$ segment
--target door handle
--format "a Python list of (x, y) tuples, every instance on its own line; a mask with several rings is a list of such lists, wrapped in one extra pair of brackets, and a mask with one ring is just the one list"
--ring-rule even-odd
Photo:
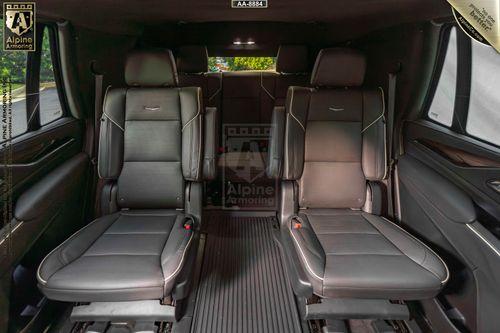
[(492, 189), (498, 193), (500, 193), (500, 180), (491, 180), (487, 182), (487, 185)]

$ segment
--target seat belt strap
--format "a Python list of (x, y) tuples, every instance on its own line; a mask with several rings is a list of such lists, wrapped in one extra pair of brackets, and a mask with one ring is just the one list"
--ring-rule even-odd
[(94, 164), (96, 163), (97, 154), (98, 154), (99, 139), (100, 123), (100, 119), (102, 115), (102, 111), (103, 105), (102, 106), (103, 88), (103, 74), (94, 74), (95, 85), (94, 116), (94, 123), (93, 128), (94, 132), (93, 139), (93, 150), (91, 158)]
[(394, 161), (394, 150), (393, 146), (394, 138), (394, 129), (395, 107), (395, 97), (396, 91), (397, 73), (389, 73), (388, 78), (388, 106), (387, 123), (387, 127), (386, 129), (388, 137), (387, 140), (387, 148), (389, 155), (389, 166), (391, 167)]
[(393, 219), (395, 215), (393, 189), (393, 172), (394, 164), (396, 163), (394, 145), (397, 139), (394, 132), (395, 110), (396, 87), (397, 79), (397, 72), (393, 72), (388, 74), (388, 98), (387, 121), (386, 131), (387, 139), (388, 164), (387, 183), (388, 211), (389, 218)]
[(102, 112), (103, 112), (103, 87), (104, 75), (95, 70), (92, 66), (92, 74), (94, 78), (94, 111), (92, 125), (93, 129), (92, 138), (92, 151), (90, 155), (92, 166), (92, 175), (91, 188), (90, 188), (92, 195), (95, 199), (90, 211), (92, 218), (99, 216), (101, 208), (100, 207), (100, 200), (102, 189), (104, 183), (99, 179), (97, 162), (99, 145), (99, 136)]

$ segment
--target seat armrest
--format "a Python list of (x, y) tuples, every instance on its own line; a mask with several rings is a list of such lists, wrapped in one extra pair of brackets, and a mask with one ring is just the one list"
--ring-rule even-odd
[(219, 118), (218, 111), (216, 107), (207, 107), (205, 113), (205, 139), (204, 148), (203, 171), (203, 180), (212, 180), (216, 178), (217, 172), (217, 159), (218, 137), (219, 133), (218, 126)]
[(281, 106), (277, 106), (273, 108), (271, 126), (270, 133), (270, 137), (268, 157), (268, 163), (266, 171), (268, 177), (272, 178), (277, 179), (281, 177), (283, 161), (283, 152), (284, 138), (286, 115), (285, 111), (285, 107)]

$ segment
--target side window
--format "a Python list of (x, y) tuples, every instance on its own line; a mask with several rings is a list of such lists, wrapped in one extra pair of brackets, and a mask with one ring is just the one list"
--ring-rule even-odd
[(453, 27), (449, 30), (449, 36), (446, 50), (433, 95), (427, 113), (427, 118), (444, 126), (460, 134), (467, 135), (494, 145), (500, 146), (500, 114), (498, 106), (500, 105), (500, 74), (500, 54), (492, 47), (484, 45), (470, 38), (458, 28)]
[[(54, 67), (55, 61), (51, 46), (51, 32), (47, 26), (40, 25), (40, 29), (44, 30), (37, 41), (37, 50), (33, 52), (12, 52), (0, 50), (0, 91), (5, 92), (13, 105), (5, 116), (10, 117), (12, 126), (11, 131), (2, 131), (0, 142), (7, 140), (37, 129), (57, 119), (61, 118), (64, 114), (60, 99)], [(3, 30), (0, 28), (0, 39), (3, 39)], [(39, 77), (34, 76), (39, 72)], [(4, 20), (0, 19), (2, 25)]]
[(448, 127), (452, 126), (455, 99), (457, 74), (457, 37), (456, 28), (452, 28), (450, 32), (447, 48), (441, 71), (432, 102), (428, 111), (428, 117), (433, 120)]
[(41, 54), (40, 67), (39, 94), (40, 116), (40, 125), (44, 125), (62, 117), (63, 113), (58, 93), (54, 72), (52, 54), (50, 43), (49, 29), (46, 26), (44, 29)]
[(475, 41), (472, 41), (471, 89), (470, 94), (468, 117), (467, 118), (466, 132), (471, 135), (496, 145), (500, 145), (500, 54), (495, 51), (492, 47), (486, 46)]
[[(5, 91), (10, 90), (10, 93), (12, 105), (11, 112), (12, 118), (12, 125), (11, 136), (14, 137), (26, 132), (28, 127), (27, 122), (26, 91), (27, 52), (14, 52), (4, 51), (2, 47), (0, 50), (0, 77), (1, 91)], [(3, 40), (3, 29), (0, 29), (0, 39)], [(8, 139), (1, 135), (0, 140), (1, 141)], [(3, 19), (0, 19), (0, 22), (3, 27)]]

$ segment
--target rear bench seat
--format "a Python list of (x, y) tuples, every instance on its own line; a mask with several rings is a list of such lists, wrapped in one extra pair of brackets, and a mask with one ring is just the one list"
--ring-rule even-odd
[[(284, 106), (288, 87), (297, 85), (306, 86), (309, 80), (308, 71), (309, 67), (308, 50), (305, 45), (281, 45), (278, 51), (276, 67), (276, 71), (252, 71), (238, 72), (208, 73), (208, 54), (205, 46), (193, 45), (179, 47), (177, 54), (177, 64), (180, 86), (199, 86), (203, 92), (205, 105), (217, 107), (218, 115), (219, 134), (222, 138), (225, 125), (238, 124), (261, 125), (270, 125), (274, 106)], [(266, 152), (268, 148), (264, 141), (252, 146), (252, 152), (248, 153), (243, 157), (239, 151), (230, 151), (225, 153), (219, 164), (219, 174), (225, 174), (225, 180), (239, 181), (232, 171), (252, 164), (257, 174), (260, 164), (264, 172), (267, 157)], [(207, 192), (209, 196), (214, 190), (217, 196), (219, 184), (212, 184)], [(209, 118), (208, 110), (205, 118)], [(222, 139), (218, 142), (223, 145)], [(268, 183), (265, 179), (261, 180)]]
[(275, 106), (284, 106), (286, 101), (287, 91), (290, 86), (308, 86), (310, 81), (309, 64), (309, 56), (307, 47), (303, 45), (281, 45), (278, 51), (276, 66), (276, 70), (279, 75), (275, 77)]
[(192, 86), (201, 88), (204, 99), (204, 105), (207, 107), (215, 107), (220, 110), (221, 106), (221, 99), (222, 77), (221, 73), (208, 73), (208, 54), (205, 46), (197, 45), (188, 45), (186, 46), (181, 46), (177, 51), (177, 67), (179, 78), (179, 86), (184, 87), (188, 87)]

